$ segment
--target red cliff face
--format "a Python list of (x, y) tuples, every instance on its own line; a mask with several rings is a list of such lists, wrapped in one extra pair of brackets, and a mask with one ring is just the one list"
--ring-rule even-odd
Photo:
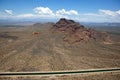
[(54, 29), (54, 31), (59, 31), (64, 33), (68, 33), (67, 34), (63, 39), (65, 41), (71, 43), (81, 42), (82, 41), (87, 42), (91, 39), (102, 41), (110, 41), (110, 37), (106, 32), (102, 33), (104, 32), (99, 32), (93, 29), (88, 29), (86, 28), (82, 25), (72, 20), (68, 20), (64, 18), (61, 18), (54, 26), (52, 29)]

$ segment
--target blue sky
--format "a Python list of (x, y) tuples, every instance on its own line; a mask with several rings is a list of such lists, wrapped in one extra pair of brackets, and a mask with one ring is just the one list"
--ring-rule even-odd
[(85, 22), (120, 22), (120, 0), (0, 0), (0, 18), (1, 20), (10, 19), (18, 20), (25, 19), (44, 19), (58, 19), (62, 17), (63, 17), (80, 21)]

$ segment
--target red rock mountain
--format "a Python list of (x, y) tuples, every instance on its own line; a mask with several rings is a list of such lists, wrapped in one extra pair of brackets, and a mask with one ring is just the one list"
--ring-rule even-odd
[(91, 39), (98, 41), (107, 42), (111, 42), (109, 34), (105, 32), (100, 32), (93, 29), (88, 29), (84, 27), (86, 26), (81, 25), (81, 24), (76, 22), (72, 20), (68, 20), (64, 18), (62, 18), (54, 25), (55, 26), (51, 28), (55, 31), (53, 32), (58, 31), (59, 31), (63, 33), (67, 33), (67, 35), (62, 39), (65, 41), (71, 43), (82, 42), (84, 42), (82, 41), (87, 42)]

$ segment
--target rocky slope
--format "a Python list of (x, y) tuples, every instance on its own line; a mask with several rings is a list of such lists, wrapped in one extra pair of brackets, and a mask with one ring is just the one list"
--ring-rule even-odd
[(53, 26), (55, 27), (52, 27), (53, 32), (59, 31), (66, 34), (64, 38), (62, 39), (65, 41), (69, 43), (74, 43), (83, 42), (87, 42), (91, 39), (95, 40), (96, 41), (100, 41), (106, 43), (110, 43), (111, 42), (110, 37), (110, 35), (108, 33), (104, 32), (100, 32), (93, 29), (88, 28), (90, 29), (84, 28), (86, 27), (72, 20), (68, 20), (64, 18), (62, 18)]

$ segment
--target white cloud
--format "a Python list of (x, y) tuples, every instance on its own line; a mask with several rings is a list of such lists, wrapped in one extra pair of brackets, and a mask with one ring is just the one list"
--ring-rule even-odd
[(53, 11), (47, 7), (38, 7), (34, 8), (35, 13), (37, 13), (41, 15), (53, 15)]
[(13, 11), (11, 10), (6, 9), (5, 12), (10, 15), (13, 15)]
[(91, 16), (101, 16), (99, 14), (93, 13), (85, 13), (82, 15)]
[[(55, 12), (52, 12), (54, 11), (47, 7), (37, 7), (32, 10), (34, 10), (36, 14), (34, 14), (35, 16), (33, 17), (37, 16), (37, 18), (55, 18), (53, 19), (58, 18), (60, 18), (65, 17), (63, 18), (68, 18), (69, 15), (77, 15), (79, 13), (77, 11), (73, 10), (68, 11), (64, 10), (62, 11), (65, 11), (64, 14), (60, 14), (63, 12), (59, 13), (61, 12), (58, 12), (62, 10), (59, 10)], [(65, 14), (67, 15), (64, 15)]]
[(22, 14), (15, 16), (18, 18), (30, 18), (36, 16), (33, 14), (29, 13), (27, 14)]
[[(6, 14), (2, 17), (0, 18), (6, 18), (11, 19), (9, 18), (14, 19), (28, 19), (26, 18), (30, 19), (35, 18), (33, 19), (37, 18), (35, 19), (40, 18), (47, 18), (45, 19), (49, 18), (54, 19), (61, 18), (65, 17), (63, 18), (70, 18), (70, 15), (72, 18), (72, 15), (78, 15), (78, 12), (74, 10), (71, 10), (67, 11), (64, 9), (53, 12), (53, 10), (47, 7), (37, 7), (33, 9), (35, 13), (27, 13), (21, 14), (13, 15), (12, 10), (6, 10), (5, 9), (6, 13), (11, 14), (11, 16), (6, 15)], [(61, 12), (62, 11), (64, 12)]]
[(72, 10), (66, 11), (65, 9), (61, 9), (61, 10), (56, 11), (56, 14), (63, 15), (78, 15), (78, 12), (74, 10)]
[(117, 11), (115, 12), (120, 15), (120, 10), (119, 10)]
[[(90, 22), (120, 22), (120, 10), (115, 11), (102, 9), (99, 9), (97, 13), (90, 13), (92, 12), (88, 13), (78, 13), (78, 11), (74, 10), (71, 9), (71, 10), (60, 9), (56, 11), (52, 12), (54, 11), (48, 7), (37, 7), (33, 9), (34, 11), (33, 13), (29, 13), (17, 14), (18, 15), (13, 14), (13, 11), (11, 10), (7, 10), (6, 8), (5, 12), (0, 12), (0, 19), (55, 19), (64, 18), (62, 17), (75, 20), (79, 21)], [(6, 12), (7, 14), (4, 13)]]
[(61, 15), (45, 15), (41, 14), (43, 15), (37, 14), (33, 14), (30, 13), (26, 14), (22, 14), (14, 16), (14, 19), (16, 16), (16, 19), (38, 19), (36, 18), (44, 19), (42, 18), (47, 19), (53, 19), (62, 18), (60, 17), (69, 18), (67, 16)]
[(100, 9), (99, 12), (105, 15), (112, 16), (118, 16), (120, 12), (120, 11), (116, 11), (106, 10)]

